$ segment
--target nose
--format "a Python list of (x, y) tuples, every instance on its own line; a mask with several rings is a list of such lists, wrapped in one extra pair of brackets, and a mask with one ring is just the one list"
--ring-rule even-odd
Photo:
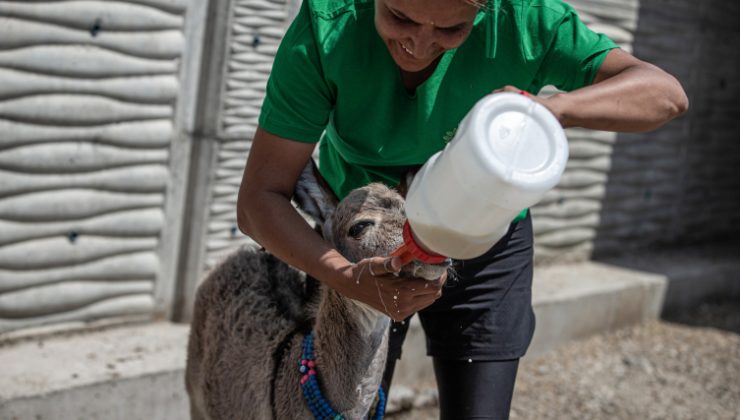
[(417, 26), (410, 36), (411, 45), (409, 47), (416, 58), (421, 59), (427, 58), (433, 51), (433, 47), (436, 43), (434, 37), (434, 26), (431, 24), (423, 24)]

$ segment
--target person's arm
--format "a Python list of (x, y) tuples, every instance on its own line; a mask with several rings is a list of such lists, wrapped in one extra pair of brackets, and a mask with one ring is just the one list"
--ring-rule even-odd
[(258, 129), (254, 138), (240, 188), (237, 205), (237, 222), (241, 230), (274, 254), (286, 262), (318, 277), (334, 280), (338, 273), (349, 269), (351, 264), (321, 239), (295, 210), (290, 202), (297, 179), (310, 158), (315, 144), (287, 140)]
[[(398, 314), (388, 314), (398, 321), (430, 304), (440, 295), (439, 287), (423, 287), (426, 280), (418, 279), (401, 280), (386, 276), (376, 285), (376, 280), (367, 268), (352, 264), (320, 237), (297, 212), (290, 201), (298, 177), (310, 158), (315, 145), (289, 140), (258, 129), (255, 135), (240, 188), (237, 206), (237, 221), (240, 229), (276, 256), (287, 263), (304, 271), (345, 296), (365, 303), (384, 313), (384, 306), (379, 296), (386, 302), (392, 301), (394, 293), (403, 288)], [(388, 273), (383, 256), (364, 260), (362, 264), (372, 264), (373, 272), (379, 275)], [(389, 265), (392, 273), (400, 270), (400, 261), (394, 257)]]
[(649, 131), (657, 128), (688, 110), (689, 101), (680, 83), (675, 78), (654, 65), (645, 62), (619, 49), (613, 49), (607, 55), (592, 85), (571, 92), (553, 95), (545, 103), (556, 115), (564, 127), (580, 127), (610, 131), (631, 132)]
[[(600, 130), (624, 132), (641, 132), (653, 130), (687, 111), (689, 106), (688, 99), (680, 83), (675, 78), (659, 68), (641, 60), (619, 49), (609, 51), (594, 80), (593, 84), (567, 93), (559, 93), (546, 98), (533, 98), (549, 108), (564, 127), (580, 127)], [(508, 86), (502, 91), (519, 91), (514, 87)]]

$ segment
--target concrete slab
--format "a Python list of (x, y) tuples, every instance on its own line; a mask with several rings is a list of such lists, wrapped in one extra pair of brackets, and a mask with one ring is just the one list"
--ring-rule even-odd
[(50, 336), (46, 338), (29, 339), (0, 348), (0, 364), (2, 371), (0, 378), (0, 419), (17, 419), (55, 420), (74, 419), (163, 419), (184, 419), (189, 417), (183, 375), (188, 326), (162, 323), (121, 327), (86, 333)]
[(585, 263), (550, 267), (535, 270), (535, 281), (533, 289), (533, 304), (537, 319), (536, 332), (526, 357), (535, 357), (559, 346), (566, 342), (598, 333), (611, 330), (658, 317), (660, 313), (667, 284), (666, 276), (638, 271), (600, 263), (587, 262)]

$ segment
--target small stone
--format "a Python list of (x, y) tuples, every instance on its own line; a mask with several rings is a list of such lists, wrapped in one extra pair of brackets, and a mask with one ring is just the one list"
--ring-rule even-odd
[(418, 392), (413, 402), (413, 408), (421, 408), (435, 406), (438, 402), (438, 394), (436, 389), (430, 388), (425, 388)]
[(391, 387), (391, 388), (386, 407), (386, 413), (395, 413), (412, 408), (416, 395), (412, 389), (406, 386), (398, 384)]

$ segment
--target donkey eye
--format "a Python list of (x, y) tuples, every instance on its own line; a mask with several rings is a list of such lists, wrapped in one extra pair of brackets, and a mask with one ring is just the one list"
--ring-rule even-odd
[(349, 236), (354, 237), (352, 238), (358, 239), (368, 227), (372, 226), (376, 223), (372, 221), (360, 221), (351, 226), (348, 232)]

